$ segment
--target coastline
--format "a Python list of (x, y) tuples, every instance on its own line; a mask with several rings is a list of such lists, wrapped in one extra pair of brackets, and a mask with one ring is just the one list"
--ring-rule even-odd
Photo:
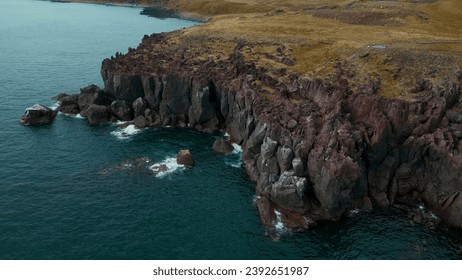
[[(462, 144), (460, 87), (461, 83), (460, 62), (461, 45), (448, 46), (461, 38), (453, 32), (460, 25), (459, 21), (438, 38), (433, 32), (438, 31), (438, 15), (421, 12), (434, 4), (410, 4), (405, 12), (391, 4), (387, 13), (379, 12), (382, 6), (366, 3), (333, 7), (315, 7), (307, 12), (300, 12), (296, 5), (267, 12), (217, 15), (204, 25), (166, 34), (146, 36), (138, 48), (103, 61), (102, 72), (106, 92), (116, 99), (131, 104), (140, 98), (150, 110), (140, 114), (148, 126), (189, 126), (208, 131), (224, 129), (230, 134), (233, 142), (243, 145), (245, 166), (261, 198), (257, 204), (264, 224), (274, 224), (277, 210), (287, 227), (297, 230), (310, 228), (319, 220), (340, 220), (348, 211), (372, 209), (402, 204), (412, 207), (425, 204), (449, 225), (461, 229), (460, 219), (462, 203), (460, 177)], [(314, 39), (304, 34), (306, 30), (323, 37)], [(345, 34), (331, 33), (340, 27)], [(354, 32), (371, 32), (365, 37)], [(305, 20), (314, 24), (307, 30)], [(426, 43), (437, 38), (435, 46)], [(436, 1), (447, 5), (452, 1)], [(285, 32), (274, 32), (276, 27)], [(398, 41), (405, 45), (393, 46)]]
[[(166, 18), (176, 18), (193, 21), (199, 22), (203, 22), (207, 21), (207, 17), (199, 14), (178, 11), (172, 8), (167, 5), (157, 4), (146, 2), (138, 4), (136, 3), (131, 4), (123, 0), (110, 1), (106, 0), (101, 1), (95, 0), (47, 0), (51, 2), (64, 3), (81, 3), (101, 5), (111, 6), (134, 7), (139, 8), (143, 8), (143, 11), (147, 9), (156, 8), (160, 9), (159, 13), (156, 13), (155, 17)], [(143, 15), (149, 16), (153, 16), (148, 13)]]

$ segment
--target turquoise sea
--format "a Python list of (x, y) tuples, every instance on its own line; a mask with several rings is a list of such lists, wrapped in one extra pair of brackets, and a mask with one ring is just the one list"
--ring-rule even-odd
[[(76, 93), (80, 87), (93, 83), (103, 86), (99, 73), (101, 61), (117, 52), (126, 52), (128, 47), (136, 47), (144, 35), (183, 28), (197, 23), (178, 19), (158, 19), (141, 15), (141, 8), (28, 0), (0, 0), (0, 259), (330, 259), (461, 259), (462, 234), (441, 225), (434, 229), (422, 224), (412, 224), (406, 214), (396, 208), (368, 213), (352, 213), (352, 217), (337, 223), (322, 223), (315, 229), (302, 233), (292, 233), (280, 228), (265, 228), (260, 223), (254, 200), (254, 184), (250, 182), (242, 165), (239, 152), (226, 156), (215, 155), (211, 149), (214, 139), (223, 135), (171, 128), (121, 131), (114, 125), (90, 127), (84, 119), (59, 115), (52, 125), (44, 127), (22, 127), (18, 121), (25, 108), (37, 102), (54, 107), (51, 97), (61, 92)], [(180, 148), (189, 148), (196, 160), (195, 168), (185, 169), (174, 164), (175, 155)], [(156, 175), (149, 167), (162, 162), (170, 164), (171, 172)]]

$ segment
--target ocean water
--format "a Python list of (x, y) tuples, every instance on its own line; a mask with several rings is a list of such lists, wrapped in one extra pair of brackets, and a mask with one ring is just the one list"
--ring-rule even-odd
[[(461, 234), (442, 225), (433, 230), (424, 224), (413, 225), (405, 214), (395, 208), (368, 213), (356, 213), (353, 217), (337, 223), (324, 223), (312, 230), (302, 233), (291, 233), (277, 225), (273, 228), (265, 228), (260, 223), (254, 201), (254, 186), (247, 177), (238, 152), (227, 156), (214, 155), (211, 149), (214, 139), (223, 135), (171, 128), (139, 130), (129, 127), (123, 131), (114, 125), (90, 127), (84, 119), (59, 115), (52, 125), (43, 127), (24, 127), (17, 123), (25, 108), (37, 102), (52, 106), (51, 97), (61, 92), (76, 93), (80, 87), (90, 83), (102, 85), (99, 71), (101, 61), (117, 52), (125, 52), (128, 47), (136, 47), (144, 34), (180, 29), (195, 23), (178, 19), (158, 19), (140, 15), (141, 9), (136, 8), (29, 0), (0, 0), (0, 7), (0, 183), (0, 259), (461, 259)], [(189, 169), (176, 165), (173, 159), (180, 148), (190, 149), (196, 161), (196, 167)], [(156, 173), (159, 163), (170, 167), (170, 172)]]

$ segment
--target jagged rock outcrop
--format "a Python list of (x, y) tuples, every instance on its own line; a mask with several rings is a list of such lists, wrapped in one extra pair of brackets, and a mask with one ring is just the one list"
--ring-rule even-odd
[(26, 109), (23, 115), (20, 120), (20, 123), (24, 125), (31, 126), (47, 125), (51, 124), (54, 120), (56, 116), (57, 112), (48, 107), (38, 104), (36, 104)]
[(114, 97), (106, 91), (93, 84), (80, 89), (80, 94), (74, 94), (70, 95), (66, 94), (60, 94), (52, 98), (59, 103), (57, 110), (64, 113), (73, 115), (80, 114), (87, 118), (90, 125), (97, 125), (109, 122), (115, 117), (122, 120), (132, 120), (131, 108), (124, 106), (123, 101), (114, 101)]
[(63, 112), (63, 113), (71, 115), (75, 115), (79, 113), (80, 111), (79, 107), (78, 106), (78, 101), (79, 95), (75, 94), (71, 95), (65, 94), (60, 94), (54, 97), (53, 96), (53, 100), (57, 101), (59, 104), (57, 111)]
[[(444, 83), (434, 84), (425, 95), (410, 101), (386, 99), (376, 94), (374, 83), (366, 83), (359, 92), (353, 92), (341, 71), (335, 79), (327, 80), (312, 79), (292, 73), (285, 84), (280, 83), (264, 69), (246, 61), (240, 52), (243, 43), (238, 41), (235, 51), (225, 63), (209, 61), (188, 65), (183, 61), (169, 59), (169, 54), (155, 46), (162, 45), (165, 34), (146, 36), (139, 48), (125, 55), (103, 61), (102, 72), (105, 88), (103, 92), (93, 90), (82, 92), (78, 98), (80, 111), (87, 112), (94, 109), (83, 104), (97, 104), (101, 110), (110, 104), (98, 104), (100, 99), (132, 104), (138, 126), (190, 126), (204, 131), (226, 130), (230, 135), (230, 141), (242, 145), (244, 163), (251, 180), (256, 181), (256, 191), (262, 197), (257, 203), (264, 224), (274, 223), (274, 210), (279, 211), (285, 225), (298, 229), (311, 227), (317, 220), (338, 220), (351, 209), (369, 210), (399, 203), (414, 205), (423, 203), (451, 226), (462, 228), (462, 195), (462, 179), (459, 175), (462, 171), (462, 104), (460, 97), (460, 73), (447, 78)], [(277, 88), (279, 95), (269, 95), (263, 87)], [(135, 63), (141, 57), (151, 62)], [(112, 114), (120, 118), (113, 108)]]
[(90, 124), (95, 125), (108, 122), (110, 119), (110, 105), (114, 99), (112, 95), (107, 92), (102, 90), (95, 85), (90, 85), (86, 87), (81, 89), (78, 100), (78, 106), (80, 110), (80, 114), (85, 117), (89, 120)]

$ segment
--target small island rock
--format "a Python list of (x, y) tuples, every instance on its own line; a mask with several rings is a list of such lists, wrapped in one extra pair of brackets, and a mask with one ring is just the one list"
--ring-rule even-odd
[(21, 124), (26, 125), (33, 125), (31, 126), (40, 125), (47, 125), (52, 123), (55, 118), (57, 114), (57, 112), (56, 112), (50, 108), (39, 104), (36, 104), (26, 109), (24, 114), (23, 115), (20, 120)]
[(189, 150), (185, 149), (187, 150), (181, 150), (178, 152), (177, 159), (177, 163), (180, 164), (181, 164), (187, 167), (191, 167), (195, 165), (195, 162)]

